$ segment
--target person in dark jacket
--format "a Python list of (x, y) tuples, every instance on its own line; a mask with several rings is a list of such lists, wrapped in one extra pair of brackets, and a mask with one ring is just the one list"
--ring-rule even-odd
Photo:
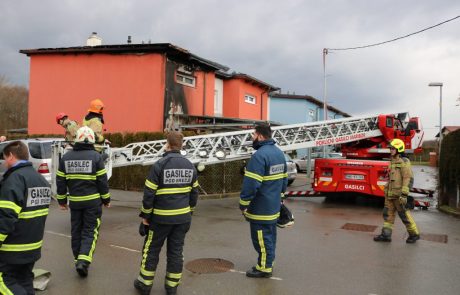
[(167, 239), (167, 262), (165, 282), (166, 294), (176, 294), (177, 288), (181, 281), (183, 264), (183, 248), (185, 236), (191, 226), (191, 216), (197, 202), (198, 192), (197, 172), (193, 164), (179, 153), (182, 147), (182, 134), (178, 132), (170, 132), (167, 136), (167, 151), (160, 160), (153, 165), (145, 182), (144, 196), (140, 216), (142, 220), (140, 231), (141, 235), (146, 235), (143, 248), (143, 254), (138, 278), (134, 282), (134, 287), (142, 294), (150, 294), (159, 258), (159, 254), (164, 243)]
[(110, 207), (110, 196), (106, 171), (101, 154), (94, 150), (95, 134), (89, 127), (85, 126), (78, 129), (73, 150), (65, 153), (60, 161), (58, 170), (56, 174), (57, 194), (57, 198), (61, 209), (66, 210), (70, 207), (71, 219), (71, 242), (73, 254), (76, 262), (76, 270), (81, 277), (87, 277), (90, 263), (92, 262), (101, 223), (102, 210), (101, 206)]
[(7, 169), (0, 186), (0, 294), (13, 295), (34, 294), (33, 283), (34, 276), (32, 270), (35, 263), (40, 257), (45, 225), (51, 199), (51, 191), (49, 183), (34, 169), (28, 160), (29, 154), (27, 146), (20, 141), (14, 141), (5, 146), (3, 153)]
[(243, 185), (240, 197), (240, 207), (246, 220), (250, 222), (250, 228), (253, 245), (258, 255), (258, 260), (256, 265), (246, 272), (247, 277), (267, 278), (272, 276), (272, 271), (275, 255), (277, 232), (276, 224), (280, 214), (281, 195), (286, 190), (287, 184), (287, 167), (283, 153), (279, 148), (275, 146), (275, 142), (272, 138), (272, 134), (270, 126), (266, 125), (257, 125), (253, 134), (253, 148), (257, 150), (252, 156), (246, 168), (243, 181)]

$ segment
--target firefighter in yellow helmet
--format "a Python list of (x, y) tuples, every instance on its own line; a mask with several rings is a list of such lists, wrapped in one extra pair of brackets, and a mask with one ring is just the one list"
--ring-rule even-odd
[(381, 234), (374, 237), (374, 241), (379, 242), (391, 242), (392, 227), (393, 227), (395, 219), (395, 213), (397, 213), (406, 227), (409, 235), (405, 243), (414, 243), (420, 238), (418, 229), (409, 211), (406, 207), (409, 190), (413, 183), (413, 175), (410, 160), (400, 155), (405, 151), (405, 145), (403, 141), (399, 139), (394, 139), (389, 143), (391, 158), (388, 183), (385, 187), (385, 203), (383, 213), (384, 222)]
[(104, 144), (104, 136), (102, 135), (104, 122), (103, 113), (104, 106), (103, 102), (99, 99), (95, 99), (90, 102), (90, 108), (88, 109), (88, 113), (83, 119), (83, 126), (88, 126), (94, 131), (95, 135), (95, 144)]

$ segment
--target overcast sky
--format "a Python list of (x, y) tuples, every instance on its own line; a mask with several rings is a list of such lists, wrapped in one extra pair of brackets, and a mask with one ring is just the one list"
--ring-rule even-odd
[[(360, 0), (330, 0), (326, 1), (286, 0), (143, 0), (130, 1), (114, 0), (100, 1), (78, 0), (0, 0), (0, 75), (6, 76), (10, 82), (29, 87), (29, 58), (17, 51), (24, 49), (55, 47), (84, 46), (88, 36), (94, 31), (103, 38), (103, 44), (124, 44), (130, 34), (134, 42), (172, 43), (188, 50), (197, 55), (228, 66), (235, 71), (248, 74), (282, 89), (283, 93), (307, 94), (323, 100), (323, 75), (322, 48), (339, 48), (359, 46), (381, 42), (411, 33), (460, 15), (460, 1), (456, 0), (382, 0), (378, 1)], [(409, 111), (412, 116), (421, 116), (427, 139), (432, 139), (438, 130), (439, 118), (439, 87), (428, 87), (429, 82), (443, 82), (443, 125), (460, 125), (460, 107), (457, 100), (460, 95), (460, 18), (443, 25), (399, 41), (371, 48), (346, 51), (333, 51), (327, 57), (327, 98), (333, 106), (353, 115), (361, 115)]]

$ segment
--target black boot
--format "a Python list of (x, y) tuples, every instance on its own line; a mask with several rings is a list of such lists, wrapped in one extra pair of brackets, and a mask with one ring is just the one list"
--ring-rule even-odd
[(134, 288), (138, 290), (141, 295), (149, 295), (151, 290), (151, 287), (148, 286), (143, 283), (137, 279), (134, 282)]
[(88, 273), (88, 268), (89, 266), (87, 262), (80, 260), (79, 259), (76, 263), (76, 270), (80, 277), (87, 277)]
[(251, 269), (246, 272), (246, 276), (248, 277), (255, 278), (269, 278), (272, 276), (272, 272), (263, 272), (258, 270), (254, 267), (251, 268), (253, 269)]
[(169, 295), (176, 295), (177, 293), (177, 287), (173, 287), (175, 288), (166, 288), (166, 294)]
[(391, 242), (391, 236), (383, 235), (385, 234), (381, 234), (373, 237), (374, 241), (379, 242)]
[(420, 235), (416, 234), (418, 235), (408, 235), (410, 236), (406, 239), (406, 243), (416, 243), (416, 241), (420, 239)]

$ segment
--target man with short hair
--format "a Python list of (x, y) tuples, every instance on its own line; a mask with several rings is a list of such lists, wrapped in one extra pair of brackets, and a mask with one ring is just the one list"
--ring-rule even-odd
[(277, 232), (276, 224), (280, 213), (281, 196), (287, 188), (287, 167), (283, 152), (275, 145), (270, 126), (265, 124), (256, 126), (252, 136), (253, 140), (253, 147), (256, 151), (252, 156), (246, 168), (243, 181), (243, 186), (241, 191), (239, 204), (244, 216), (250, 223), (250, 228), (253, 245), (258, 254), (258, 260), (256, 265), (246, 272), (246, 276), (257, 278), (268, 278), (272, 276), (272, 270), (275, 257), (275, 253)]
[(145, 182), (143, 202), (140, 215), (142, 222), (140, 228), (140, 234), (146, 237), (144, 243), (143, 252), (139, 276), (134, 282), (134, 287), (143, 295), (150, 294), (159, 258), (159, 254), (164, 243), (167, 239), (167, 262), (165, 282), (165, 288), (168, 295), (176, 294), (178, 286), (181, 282), (183, 263), (183, 248), (185, 236), (191, 225), (191, 216), (197, 202), (198, 190), (197, 172), (193, 164), (180, 153), (182, 147), (183, 135), (179, 132), (170, 132), (167, 136), (167, 143), (166, 152), (161, 159), (153, 165)]
[[(88, 269), (93, 260), (93, 256), (99, 234), (102, 212), (102, 203), (106, 208), (110, 207), (110, 196), (107, 175), (102, 158), (101, 154), (95, 151), (94, 147), (95, 137), (94, 133), (88, 126), (83, 126), (78, 131), (76, 136), (74, 148), (63, 155), (56, 173), (57, 194), (56, 196), (62, 210), (67, 210), (70, 206), (71, 220), (71, 244), (74, 257), (76, 270), (81, 277), (86, 277), (88, 274)], [(69, 199), (69, 207), (67, 204)]]
[(29, 161), (29, 152), (27, 147), (22, 141), (15, 141), (6, 145), (3, 150), (3, 156), (7, 168), (0, 186), (0, 294), (13, 294), (17, 295), (28, 294), (34, 294), (33, 283), (34, 276), (32, 270), (36, 261), (40, 259), (45, 225), (51, 199), (51, 191), (50, 186), (43, 176), (34, 169)]

